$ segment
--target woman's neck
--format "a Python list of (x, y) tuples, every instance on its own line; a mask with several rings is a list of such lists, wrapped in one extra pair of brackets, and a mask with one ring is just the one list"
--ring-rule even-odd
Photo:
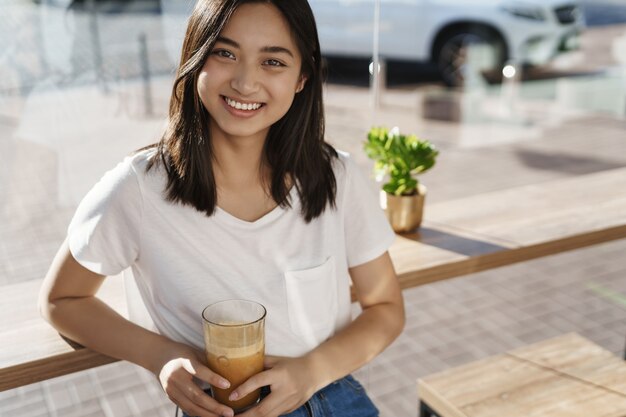
[(215, 178), (218, 188), (235, 188), (255, 186), (260, 186), (269, 182), (269, 170), (264, 160), (264, 155), (263, 150), (265, 141), (265, 137), (252, 137), (240, 138), (228, 137), (222, 134), (211, 135), (212, 146), (214, 161), (214, 172)]
[(269, 188), (271, 173), (269, 166), (265, 163), (263, 150), (265, 138), (261, 137), (233, 138), (218, 134), (211, 137), (214, 159), (213, 169), (217, 191), (217, 205), (231, 215), (242, 220), (251, 222), (259, 219), (274, 209), (277, 204), (273, 199)]

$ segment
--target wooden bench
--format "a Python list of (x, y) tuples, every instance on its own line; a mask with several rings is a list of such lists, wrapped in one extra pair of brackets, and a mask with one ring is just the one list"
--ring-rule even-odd
[(423, 378), (418, 381), (418, 395), (420, 399), (420, 413), (422, 417), (436, 416), (445, 417), (525, 417), (530, 416), (553, 417), (575, 416), (598, 417), (622, 417), (626, 415), (626, 362), (581, 336), (572, 333), (468, 364)]
[[(466, 198), (427, 205), (424, 224), (418, 232), (399, 236), (390, 251), (402, 288), (407, 288), (498, 267), (626, 237), (626, 168), (613, 170), (478, 195)], [(40, 281), (35, 281), (0, 287), (0, 338), (2, 345), (0, 356), (0, 391), (5, 390), (105, 364), (116, 360), (86, 349), (74, 349), (40, 318), (35, 304)], [(107, 279), (101, 297), (122, 313), (126, 313), (125, 298), (121, 279)]]

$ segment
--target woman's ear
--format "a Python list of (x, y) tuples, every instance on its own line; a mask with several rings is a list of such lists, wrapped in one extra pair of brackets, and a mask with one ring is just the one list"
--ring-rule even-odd
[(302, 91), (306, 83), (307, 79), (308, 78), (304, 75), (301, 75), (297, 85), (296, 88), (296, 93), (298, 93)]

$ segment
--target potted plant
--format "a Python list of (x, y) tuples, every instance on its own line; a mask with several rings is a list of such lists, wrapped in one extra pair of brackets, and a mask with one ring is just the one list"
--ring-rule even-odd
[(397, 127), (390, 130), (383, 127), (373, 127), (368, 133), (364, 148), (367, 156), (375, 161), (374, 169), (378, 179), (388, 175), (390, 180), (382, 186), (381, 195), (381, 203), (393, 229), (397, 232), (407, 232), (415, 229), (421, 224), (426, 187), (418, 181), (417, 176), (433, 167), (439, 152), (429, 141), (420, 139), (415, 135), (405, 135), (400, 133)]

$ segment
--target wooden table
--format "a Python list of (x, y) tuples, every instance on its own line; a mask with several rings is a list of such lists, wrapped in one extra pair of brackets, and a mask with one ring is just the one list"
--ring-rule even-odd
[(571, 333), (562, 336), (432, 375), (418, 381), (418, 394), (422, 404), (420, 408), (423, 417), (436, 413), (441, 417), (562, 417), (566, 416), (597, 417), (626, 417), (626, 362), (577, 334)]
[[(0, 355), (0, 391), (6, 390), (82, 370), (115, 362), (115, 359), (84, 348), (74, 349), (46, 322), (41, 317), (37, 308), (37, 298), (41, 280), (34, 280), (23, 283), (0, 287)], [(120, 276), (106, 279), (98, 296), (120, 313), (127, 317), (123, 285)]]
[[(592, 174), (488, 193), (426, 206), (424, 223), (418, 232), (398, 236), (390, 251), (402, 288), (407, 288), (570, 250), (626, 237), (626, 167)], [(116, 360), (85, 349), (74, 350), (48, 325), (40, 318), (36, 306), (37, 292), (41, 281), (34, 281), (0, 287), (0, 342), (0, 391), (9, 389), (111, 362)], [(125, 298), (121, 278), (106, 279), (102, 298), (114, 305), (118, 311), (125, 315)]]
[(476, 195), (471, 197), (430, 205), (425, 208), (425, 221), (418, 232), (399, 236), (390, 251), (403, 288), (408, 288), (440, 280), (468, 274), (626, 237), (626, 167), (591, 174)]

